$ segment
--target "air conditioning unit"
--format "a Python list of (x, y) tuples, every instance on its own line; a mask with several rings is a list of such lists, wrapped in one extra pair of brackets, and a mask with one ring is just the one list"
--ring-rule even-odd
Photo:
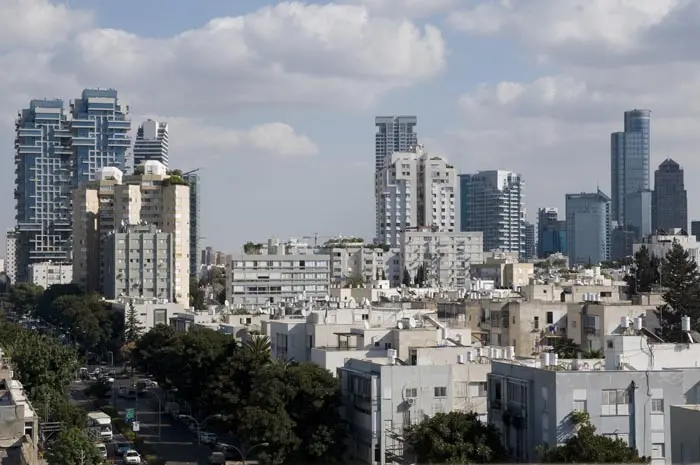
[(409, 405), (413, 405), (415, 401), (415, 399), (413, 398), (407, 398), (406, 401)]

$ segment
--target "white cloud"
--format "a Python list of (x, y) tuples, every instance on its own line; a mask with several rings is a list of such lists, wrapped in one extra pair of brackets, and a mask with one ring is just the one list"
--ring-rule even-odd
[(431, 16), (448, 11), (457, 5), (459, 0), (350, 0), (356, 3), (368, 7), (371, 11), (386, 15), (413, 18), (422, 18)]
[[(529, 81), (505, 80), (483, 84), (463, 94), (457, 102), (463, 118), (450, 133), (456, 141), (455, 147), (466, 147), (462, 167), (466, 171), (492, 168), (511, 169), (523, 173), (526, 178), (529, 212), (546, 205), (563, 206), (564, 193), (595, 189), (596, 185), (609, 192), (610, 133), (623, 130), (623, 112), (635, 108), (652, 109), (652, 172), (665, 157), (672, 157), (684, 166), (690, 199), (700, 197), (700, 187), (691, 182), (700, 170), (696, 154), (700, 141), (700, 115), (695, 104), (700, 98), (700, 53), (688, 45), (700, 40), (700, 3), (683, 0), (588, 0), (533, 0), (526, 2), (504, 0), (484, 3), (455, 13), (449, 18), (452, 24), (468, 34), (509, 40), (512, 48), (528, 55), (533, 64), (546, 60), (548, 73)], [(700, 206), (690, 201), (690, 217), (700, 218)]]

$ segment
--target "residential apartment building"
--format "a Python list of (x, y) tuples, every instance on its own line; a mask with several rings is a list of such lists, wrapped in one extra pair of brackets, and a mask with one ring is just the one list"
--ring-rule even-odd
[(661, 230), (666, 231), (678, 228), (688, 230), (687, 193), (684, 184), (684, 171), (677, 162), (669, 158), (660, 164), (654, 175), (654, 186), (652, 206), (652, 228), (654, 232)]
[(110, 303), (112, 309), (121, 313), (127, 323), (131, 307), (133, 307), (137, 320), (145, 333), (160, 324), (170, 325), (171, 319), (176, 318), (180, 315), (185, 313), (186, 305), (172, 302), (168, 302), (162, 299), (152, 298), (128, 297), (119, 297)]
[(24, 281), (28, 280), (28, 266), (32, 263), (69, 260), (70, 254), (70, 197), (72, 142), (67, 116), (62, 99), (48, 100), (31, 100), (28, 108), (21, 110), (16, 121), (15, 157), (16, 245), (17, 280)]
[(674, 243), (680, 244), (690, 255), (696, 262), (700, 263), (700, 242), (692, 235), (688, 235), (687, 231), (679, 228), (675, 228), (664, 232), (660, 232), (643, 239), (633, 245), (633, 253), (635, 253), (642, 247), (646, 247), (650, 255), (660, 258), (664, 258), (669, 251), (670, 253)]
[[(376, 129), (375, 140), (375, 213), (376, 218), (375, 222), (377, 230), (379, 229), (379, 224), (384, 222), (384, 216), (380, 214), (380, 205), (383, 201), (382, 188), (381, 173), (391, 162), (391, 157), (395, 152), (403, 153), (412, 152), (418, 144), (415, 128), (417, 124), (417, 116), (380, 116), (375, 118), (375, 125)], [(377, 239), (384, 239), (377, 236)]]
[(29, 275), (28, 282), (40, 286), (45, 289), (47, 289), (53, 285), (57, 285), (68, 284), (72, 282), (72, 264), (66, 263), (43, 262), (41, 263), (34, 263), (29, 265)]
[(595, 193), (566, 194), (567, 250), (570, 264), (596, 264), (610, 259), (611, 223), (611, 205), (610, 198), (599, 190)]
[(642, 456), (650, 456), (653, 464), (671, 464), (670, 405), (696, 403), (699, 394), (700, 368), (695, 368), (695, 362), (700, 354), (698, 344), (669, 344), (648, 340), (649, 335), (629, 326), (623, 334), (608, 336), (605, 345), (605, 359), (593, 362), (575, 360), (563, 362), (551, 354), (542, 354), (542, 362), (510, 361), (492, 361), (492, 373), (488, 375), (489, 421), (501, 431), (507, 450), (517, 461), (535, 463), (538, 459), (537, 450), (540, 445), (558, 445), (576, 432), (571, 417), (574, 412), (581, 411), (588, 412), (597, 433), (624, 440)]
[(73, 101), (70, 107), (72, 118), (70, 122), (72, 153), (72, 179), (74, 188), (94, 179), (97, 171), (104, 167), (115, 167), (125, 170), (127, 164), (131, 147), (129, 107), (120, 102), (117, 89), (84, 89), (80, 98)]
[(200, 214), (201, 205), (200, 180), (199, 175), (196, 170), (182, 174), (183, 179), (189, 184), (190, 202), (190, 236), (189, 240), (190, 252), (190, 275), (195, 278), (199, 273), (199, 264), (197, 263), (200, 246), (201, 229)]
[(175, 277), (173, 234), (162, 232), (153, 224), (136, 224), (122, 226), (117, 230), (106, 235), (104, 246), (104, 264), (105, 268), (103, 289), (106, 299), (115, 299), (119, 297), (133, 297), (164, 300), (168, 302), (173, 301)]
[(400, 285), (401, 279), (401, 269), (399, 259), (399, 249), (393, 249), (383, 245), (367, 244), (361, 239), (345, 239), (340, 238), (327, 241), (323, 246), (319, 248), (319, 253), (329, 254), (331, 262), (331, 281), (332, 285), (344, 286), (351, 284), (357, 285), (361, 283), (368, 284), (374, 281), (387, 280), (394, 286)]
[(161, 162), (167, 169), (169, 160), (168, 157), (168, 123), (147, 119), (138, 128), (133, 150), (134, 168), (139, 166), (147, 160), (151, 160)]
[(85, 253), (73, 255), (74, 280), (92, 290), (91, 285), (101, 286), (103, 282), (92, 283), (90, 276), (94, 271), (104, 282), (105, 274), (104, 259), (105, 235), (111, 231), (117, 231), (122, 225), (151, 224), (164, 233), (172, 233), (172, 243), (174, 274), (173, 285), (173, 298), (178, 302), (189, 302), (190, 255), (190, 197), (189, 186), (183, 178), (168, 174), (164, 166), (158, 161), (146, 161), (139, 169), (138, 174), (123, 176), (119, 170), (102, 170), (95, 181), (86, 184), (75, 191), (74, 215), (75, 221), (74, 242), (85, 248)]
[(625, 226), (629, 225), (626, 206), (627, 202), (627, 196), (650, 189), (650, 156), (651, 150), (650, 131), (651, 111), (635, 109), (624, 113), (624, 131), (611, 133), (611, 220), (616, 221), (619, 226)]
[(15, 230), (8, 230), (6, 233), (6, 245), (5, 252), (4, 271), (12, 284), (15, 284), (17, 272), (17, 240), (18, 232)]
[(558, 208), (548, 207), (538, 209), (537, 240), (537, 258), (546, 258), (552, 254), (559, 253), (566, 255), (566, 222), (558, 219)]
[(536, 243), (537, 237), (535, 224), (530, 223), (526, 221), (524, 226), (525, 236), (525, 252), (522, 258), (528, 260), (536, 258), (536, 252), (537, 248)]
[(304, 254), (286, 255), (282, 249), (275, 254), (240, 254), (228, 257), (226, 268), (226, 295), (230, 305), (250, 309), (257, 309), (261, 307), (292, 303), (302, 295), (311, 300), (324, 300), (329, 293), (330, 281), (330, 256), (323, 254)]
[(397, 248), (402, 231), (418, 227), (432, 227), (435, 231), (448, 232), (456, 232), (456, 169), (441, 157), (432, 157), (420, 146), (416, 146), (413, 152), (395, 152), (387, 160), (386, 166), (378, 173), (378, 216), (376, 235), (378, 242)]
[(400, 237), (400, 257), (401, 261), (400, 270), (406, 270), (411, 278), (415, 279), (420, 270), (423, 276), (425, 286), (432, 287), (442, 287), (448, 289), (465, 289), (469, 280), (469, 272), (471, 264), (479, 264), (483, 262), (483, 234), (479, 232), (434, 232), (430, 230), (403, 232)]
[(484, 250), (489, 251), (498, 249), (507, 252), (512, 252), (525, 256), (525, 234), (524, 181), (520, 175), (512, 172), (499, 170), (490, 171), (481, 171), (475, 174), (464, 174), (459, 176), (461, 211), (461, 223), (460, 230), (464, 232), (482, 232), (484, 240)]

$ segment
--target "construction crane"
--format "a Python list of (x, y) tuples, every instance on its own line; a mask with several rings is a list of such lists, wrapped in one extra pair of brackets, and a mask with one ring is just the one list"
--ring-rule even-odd
[(189, 171), (182, 174), (183, 177), (190, 175), (190, 174), (194, 174), (200, 171), (202, 169), (200, 168), (196, 168), (194, 169)]

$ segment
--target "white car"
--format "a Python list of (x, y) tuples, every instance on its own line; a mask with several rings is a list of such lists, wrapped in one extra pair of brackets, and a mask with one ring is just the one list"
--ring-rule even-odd
[(101, 458), (105, 458), (105, 460), (108, 456), (108, 452), (105, 444), (101, 443), (96, 443), (98, 444), (95, 444), (97, 451)]
[(217, 436), (215, 434), (208, 432), (200, 432), (199, 435), (199, 441), (203, 444), (215, 444), (217, 440)]
[(142, 462), (141, 458), (138, 452), (134, 450), (129, 450), (124, 454), (123, 459), (125, 464), (130, 465), (140, 465)]

